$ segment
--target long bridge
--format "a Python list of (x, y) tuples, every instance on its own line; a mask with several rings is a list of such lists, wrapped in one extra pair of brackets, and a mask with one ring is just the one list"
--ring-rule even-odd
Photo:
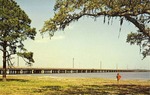
[[(136, 69), (86, 69), (70, 68), (7, 68), (7, 72), (8, 76), (10, 73), (10, 75), (13, 74), (53, 74), (68, 73), (100, 73), (115, 72), (150, 72), (150, 70)], [(3, 74), (3, 68), (0, 68), (0, 74)]]

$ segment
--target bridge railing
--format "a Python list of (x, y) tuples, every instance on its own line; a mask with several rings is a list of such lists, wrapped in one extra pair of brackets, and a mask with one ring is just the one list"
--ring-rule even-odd
[[(120, 70), (110, 69), (77, 69), (63, 68), (8, 68), (7, 70), (7, 74), (51, 74), (66, 73), (100, 73), (115, 72), (150, 72), (150, 70), (133, 70), (135, 69), (131, 70), (121, 69)], [(0, 68), (0, 74), (3, 74), (3, 70), (4, 69)]]

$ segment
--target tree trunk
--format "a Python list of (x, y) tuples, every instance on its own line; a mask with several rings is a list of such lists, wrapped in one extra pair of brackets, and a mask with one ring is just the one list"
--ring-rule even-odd
[(7, 72), (6, 63), (6, 52), (7, 48), (6, 50), (7, 44), (6, 40), (5, 42), (4, 40), (3, 49), (3, 78), (2, 76), (3, 81), (6, 81), (6, 73), (7, 75), (6, 70)]

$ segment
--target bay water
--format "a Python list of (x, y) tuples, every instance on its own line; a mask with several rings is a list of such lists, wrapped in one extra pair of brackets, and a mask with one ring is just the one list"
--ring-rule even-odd
[[(107, 73), (109, 72), (105, 73), (63, 73), (59, 74), (61, 73), (57, 74), (33, 74), (30, 76), (43, 76), (58, 77), (70, 77), (85, 78), (105, 78), (112, 79), (116, 79), (117, 72), (113, 72)], [(150, 80), (150, 72), (121, 72), (119, 73), (122, 77), (120, 78), (123, 80), (130, 80), (128, 79), (137, 80)]]

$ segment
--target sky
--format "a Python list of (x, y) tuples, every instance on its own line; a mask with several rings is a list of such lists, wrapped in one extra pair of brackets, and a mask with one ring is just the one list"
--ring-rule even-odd
[[(34, 52), (34, 58), (35, 62), (32, 67), (55, 68), (85, 68), (100, 69), (98, 68), (107, 69), (117, 69), (115, 68), (122, 69), (150, 69), (150, 57), (148, 57), (143, 60), (142, 59), (143, 57), (141, 53), (140, 55), (140, 50), (139, 46), (133, 45), (132, 46), (128, 43), (126, 43), (126, 38), (128, 33), (136, 31), (137, 29), (135, 26), (128, 22), (124, 22), (120, 33), (120, 37), (119, 34), (120, 25), (119, 19), (114, 19), (112, 24), (108, 25), (107, 23), (103, 24), (103, 17), (101, 17), (95, 20), (89, 17), (84, 17), (79, 20), (79, 21), (71, 23), (64, 31), (57, 31), (52, 39), (51, 40), (47, 32), (43, 38), (39, 31), (43, 26), (45, 21), (53, 17), (54, 13), (53, 9), (55, 2), (55, 0), (15, 0), (17, 3), (26, 13), (32, 21), (31, 26), (36, 28), (37, 32), (37, 33), (36, 37), (34, 41), (30, 40), (25, 41), (24, 43), (26, 48), (30, 51)], [(25, 63), (20, 57), (19, 59), (19, 66), (22, 67), (26, 67)], [(13, 60), (16, 66), (17, 66), (18, 59), (16, 58)], [(74, 60), (74, 66), (73, 63), (73, 58)]]

